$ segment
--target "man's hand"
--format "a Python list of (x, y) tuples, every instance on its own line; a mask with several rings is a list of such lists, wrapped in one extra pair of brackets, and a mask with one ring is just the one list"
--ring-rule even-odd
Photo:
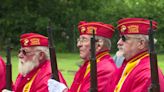
[(53, 79), (49, 79), (48, 82), (48, 88), (49, 92), (65, 92), (65, 91), (67, 88), (64, 84), (57, 81)]

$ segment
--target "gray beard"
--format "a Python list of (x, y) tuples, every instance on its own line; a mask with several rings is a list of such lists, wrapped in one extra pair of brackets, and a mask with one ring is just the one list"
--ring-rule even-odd
[(39, 64), (38, 55), (35, 55), (32, 60), (29, 60), (25, 61), (21, 59), (19, 59), (18, 69), (20, 74), (23, 74), (21, 75), (25, 76), (35, 68), (39, 66)]

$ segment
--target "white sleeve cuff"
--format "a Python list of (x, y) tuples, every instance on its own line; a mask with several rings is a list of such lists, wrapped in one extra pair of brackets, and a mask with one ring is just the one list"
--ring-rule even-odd
[(65, 84), (59, 82), (53, 79), (49, 79), (48, 82), (48, 88), (49, 92), (63, 92), (63, 90), (67, 88), (65, 85)]

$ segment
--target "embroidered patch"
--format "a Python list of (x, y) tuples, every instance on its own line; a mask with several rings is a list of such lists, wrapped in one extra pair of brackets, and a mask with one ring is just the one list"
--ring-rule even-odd
[(29, 42), (29, 40), (28, 39), (24, 39), (24, 46), (27, 46)]
[(121, 28), (120, 32), (121, 30), (121, 32), (125, 32), (126, 28), (127, 29), (125, 25), (122, 25)]
[(139, 33), (139, 26), (137, 25), (132, 25), (128, 26), (128, 33)]
[(94, 29), (95, 33), (96, 35), (97, 27), (90, 26), (88, 27), (87, 28), (87, 33), (92, 34)]
[(86, 29), (85, 27), (81, 27), (81, 33), (83, 33), (87, 30)]
[(30, 40), (31, 44), (29, 45), (40, 45), (40, 39), (38, 38), (33, 38), (31, 39)]

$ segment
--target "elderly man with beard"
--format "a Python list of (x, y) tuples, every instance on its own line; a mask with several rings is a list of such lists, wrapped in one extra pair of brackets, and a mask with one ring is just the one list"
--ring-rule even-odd
[[(140, 18), (127, 18), (119, 20), (118, 25), (118, 29), (120, 32), (120, 38), (117, 44), (118, 45), (118, 49), (123, 52), (123, 55), (125, 58), (122, 65), (113, 75), (112, 79), (110, 79), (106, 88), (104, 92), (149, 92), (149, 88), (151, 83), (151, 79), (150, 58), (149, 53), (148, 49), (149, 49), (148, 43), (149, 43), (148, 31), (150, 27), (150, 21), (146, 19)], [(158, 67), (159, 80), (160, 88), (160, 92), (164, 92), (164, 78), (161, 70)], [(155, 29), (157, 28), (157, 24), (154, 20), (153, 23), (153, 29)]]
[(57, 90), (61, 87), (60, 86), (55, 80), (49, 80), (49, 88), (50, 92), (88, 92), (90, 89), (90, 76), (91, 78), (90, 71), (90, 44), (90, 39), (92, 36), (92, 31), (95, 30), (95, 35), (96, 43), (95, 48), (96, 46), (96, 54), (97, 66), (97, 70), (98, 92), (103, 92), (103, 88), (104, 90), (106, 83), (107, 85), (107, 79), (111, 77), (112, 73), (116, 70), (116, 67), (112, 58), (110, 55), (111, 45), (111, 39), (114, 32), (114, 28), (113, 26), (109, 24), (105, 24), (100, 22), (89, 22), (81, 21), (78, 26), (79, 31), (80, 35), (78, 39), (77, 40), (77, 47), (79, 48), (80, 54), (80, 58), (83, 59), (83, 64), (80, 68), (76, 73), (74, 79), (74, 80), (70, 88), (66, 91), (61, 89), (59, 91), (55, 91)]
[[(51, 73), (51, 67), (49, 57), (48, 39), (48, 38), (42, 35), (34, 33), (28, 33), (21, 35), (20, 44), (21, 42), (21, 48), (19, 51), (18, 57), (19, 59), (19, 74), (17, 78), (14, 86), (13, 91), (18, 92), (48, 92), (48, 79), (50, 79), (52, 74)], [(66, 84), (65, 81), (60, 72), (59, 71), (59, 76), (60, 82)]]

